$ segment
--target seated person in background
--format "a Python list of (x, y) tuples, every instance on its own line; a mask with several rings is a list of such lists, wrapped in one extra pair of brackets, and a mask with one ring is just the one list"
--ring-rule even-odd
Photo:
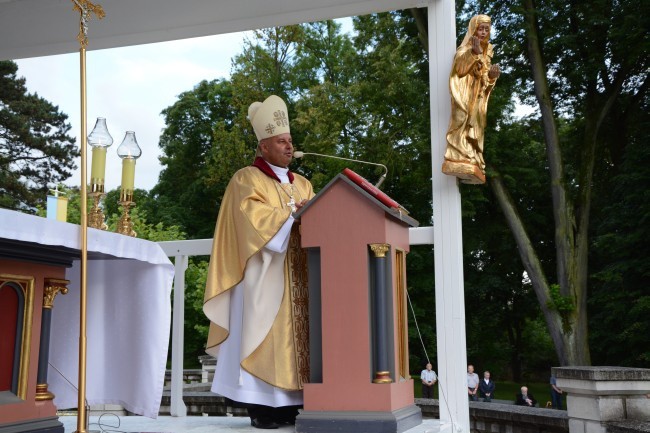
[(521, 392), (516, 396), (516, 400), (515, 404), (522, 406), (535, 407), (537, 403), (535, 399), (532, 394), (528, 393), (528, 389), (525, 385), (521, 387)]
[(495, 386), (494, 382), (490, 378), (490, 372), (486, 370), (484, 373), (484, 379), (480, 381), (479, 386), (479, 391), (480, 395), (483, 399), (484, 402), (490, 402), (493, 397)]

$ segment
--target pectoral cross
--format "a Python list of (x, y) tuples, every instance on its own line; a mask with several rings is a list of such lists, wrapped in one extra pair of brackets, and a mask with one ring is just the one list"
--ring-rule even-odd
[(287, 203), (286, 203), (288, 207), (290, 207), (292, 211), (292, 213), (295, 213), (297, 210), (296, 203), (293, 196), (290, 196), (290, 201)]

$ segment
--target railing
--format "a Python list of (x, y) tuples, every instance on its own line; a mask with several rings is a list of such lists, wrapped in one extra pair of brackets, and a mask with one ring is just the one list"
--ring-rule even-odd
[[(182, 398), (183, 386), (183, 359), (184, 337), (184, 313), (185, 291), (185, 271), (187, 270), (189, 257), (210, 255), (212, 246), (212, 239), (174, 241), (158, 242), (168, 257), (175, 257), (175, 268), (172, 327), (171, 388), (170, 415), (180, 417), (186, 416), (187, 410)], [(409, 245), (433, 245), (433, 227), (409, 228)]]

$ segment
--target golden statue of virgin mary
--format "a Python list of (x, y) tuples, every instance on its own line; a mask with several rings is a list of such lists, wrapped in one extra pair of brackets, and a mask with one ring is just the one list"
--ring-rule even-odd
[(451, 118), (446, 136), (447, 144), (442, 171), (446, 174), (457, 176), (465, 183), (485, 184), (485, 165), (483, 154), (484, 132), (486, 121), (488, 99), (500, 72), (498, 65), (491, 65), (493, 46), (489, 42), (491, 19), (486, 15), (475, 15), (470, 21), (467, 34), (456, 52), (449, 80), (451, 99)]

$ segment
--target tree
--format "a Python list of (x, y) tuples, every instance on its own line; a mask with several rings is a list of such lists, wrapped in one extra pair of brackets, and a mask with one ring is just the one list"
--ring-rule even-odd
[[(505, 69), (491, 98), (489, 118), (498, 119), (489, 129), (486, 145), (489, 185), (493, 195), (484, 197), (488, 200), (497, 200), (512, 232), (525, 270), (530, 279), (553, 341), (560, 364), (588, 364), (590, 359), (587, 326), (589, 262), (593, 197), (620, 199), (611, 195), (613, 175), (620, 169), (622, 158), (634, 134), (642, 133), (636, 113), (647, 113), (648, 38), (646, 34), (648, 6), (632, 1), (598, 1), (590, 3), (524, 0), (516, 4), (499, 0), (489, 2), (481, 0), (460, 2), (458, 29), (462, 32), (469, 17), (477, 13), (492, 15), (496, 50), (495, 60)], [(540, 117), (520, 121), (494, 107), (493, 101), (504, 86), (519, 100), (539, 107)], [(530, 137), (538, 137), (546, 152), (543, 156), (526, 148), (527, 137), (513, 142), (518, 123), (527, 128)], [(542, 166), (518, 165), (525, 161), (506, 149), (509, 145), (522, 154), (534, 155), (544, 162)], [(420, 9), (411, 12), (416, 19), (422, 42), (426, 42), (426, 22)], [(463, 208), (472, 201), (466, 199), (467, 189), (463, 187)], [(633, 320), (627, 323), (638, 328), (643, 324)], [(466, 270), (466, 279), (471, 282), (472, 274)], [(540, 181), (547, 191), (539, 190)], [(636, 310), (645, 311), (640, 303)], [(464, 228), (472, 226), (464, 220)]]
[[(172, 146), (166, 160), (171, 170), (186, 155), (195, 155), (192, 173), (182, 164), (177, 168), (194, 182), (212, 191), (217, 204), (227, 182), (235, 170), (251, 162), (257, 141), (246, 117), (248, 105), (275, 92), (287, 98), (295, 146), (301, 150), (387, 163), (390, 171), (385, 190), (400, 201), (424, 225), (431, 221), (431, 190), (420, 186), (430, 184), (430, 139), (427, 53), (419, 41), (417, 20), (408, 12), (393, 12), (354, 18), (356, 36), (341, 34), (337, 25), (327, 22), (304, 25), (298, 30), (265, 29), (258, 34), (259, 38), (248, 41), (243, 54), (238, 56), (231, 80), (222, 84), (229, 87), (228, 102), (222, 112), (199, 116), (196, 102), (175, 105), (176, 111), (167, 129)], [(477, 303), (490, 302), (492, 316), (488, 325), (481, 321), (485, 316), (471, 316), (477, 326), (468, 326), (468, 341), (475, 353), (503, 352), (485, 361), (511, 363), (515, 372), (549, 359), (543, 352), (548, 346), (536, 343), (547, 340), (541, 327), (530, 282), (524, 279), (524, 269), (516, 256), (516, 243), (504, 243), (506, 236), (502, 215), (494, 210), (495, 198), (487, 188), (463, 191), (464, 222), (470, 235), (465, 237), (467, 289), (469, 301)], [(490, 128), (507, 131), (508, 135), (497, 138), (508, 145), (494, 155), (504, 162), (514, 159), (516, 167), (504, 173), (506, 180), (525, 174), (520, 190), (509, 185), (515, 194), (525, 192), (527, 186), (543, 192), (546, 186), (536, 173), (544, 170), (542, 138), (533, 121), (513, 125), (507, 114), (513, 110), (506, 75), (503, 89), (494, 93), (491, 102), (496, 113), (507, 113), (503, 117), (489, 116)], [(420, 371), (427, 347), (435, 346), (435, 325), (432, 286), (432, 248), (424, 246), (412, 248), (408, 257), (409, 293), (425, 346), (421, 348), (413, 320), (410, 328), (411, 340), (412, 366)], [(311, 178), (318, 190), (346, 165), (326, 159), (304, 158), (296, 169)], [(540, 239), (549, 233), (549, 220), (529, 211), (525, 221), (533, 224)], [(191, 141), (206, 135), (186, 134), (191, 130), (180, 128), (186, 124), (194, 131), (212, 131), (212, 137), (197, 144)], [(377, 171), (360, 165), (352, 167), (370, 180), (378, 177)], [(535, 209), (551, 210), (550, 200), (537, 199)], [(526, 153), (517, 151), (522, 139), (526, 139)], [(185, 192), (180, 188), (167, 200), (177, 202), (176, 194)], [(548, 242), (543, 258), (553, 250)], [(187, 101), (193, 101), (196, 95), (187, 94)], [(521, 358), (521, 353), (534, 353), (527, 358)]]
[(496, 45), (502, 47), (504, 67), (518, 79), (521, 99), (529, 102), (537, 101), (544, 140), (554, 223), (555, 273), (546, 271), (538, 250), (519, 212), (520, 205), (514, 200), (503, 180), (503, 167), (491, 166), (490, 185), (514, 235), (522, 261), (530, 278), (543, 313), (561, 365), (590, 365), (587, 315), (588, 261), (594, 176), (598, 151), (602, 152), (603, 126), (617, 100), (632, 95), (639, 97), (647, 92), (648, 53), (647, 48), (647, 12), (643, 13), (641, 3), (625, 0), (613, 2), (602, 0), (587, 3), (546, 0), (523, 0), (520, 5), (513, 6), (508, 1), (477, 2), (478, 8), (488, 13), (500, 30)]
[(297, 66), (296, 43), (303, 38), (302, 26), (291, 26), (259, 30), (254, 33), (254, 37), (246, 42), (243, 53), (234, 59), (231, 80), (202, 81), (192, 91), (184, 92), (174, 104), (162, 111), (167, 125), (161, 136), (160, 143), (163, 153), (161, 160), (164, 167), (159, 182), (152, 191), (156, 201), (155, 210), (152, 215), (154, 221), (162, 221), (168, 224), (179, 222), (190, 238), (205, 238), (212, 237), (220, 200), (228, 182), (234, 171), (253, 162), (257, 141), (246, 117), (248, 107), (252, 101), (262, 101), (270, 92), (283, 96), (292, 112), (292, 100), (288, 97), (289, 89), (298, 89), (307, 78), (306, 66)]
[(595, 232), (591, 262), (594, 269), (591, 282), (592, 292), (589, 300), (590, 322), (590, 340), (594, 361), (601, 365), (620, 365), (650, 368), (650, 292), (647, 288), (647, 279), (650, 274), (650, 249), (647, 241), (650, 237), (650, 204), (647, 187), (650, 183), (650, 150), (642, 137), (649, 126), (647, 102), (639, 105), (637, 101), (631, 101), (632, 117), (640, 116), (633, 123), (629, 124), (626, 151), (622, 158), (619, 171), (612, 178), (602, 182), (603, 188), (599, 190), (599, 201), (603, 203)]
[[(190, 238), (212, 238), (220, 196), (219, 189), (205, 182), (208, 177), (208, 158), (213, 148), (219, 144), (215, 142), (213, 128), (220, 127), (231, 129), (235, 122), (235, 114), (232, 104), (232, 92), (231, 83), (225, 80), (204, 81), (192, 90), (182, 93), (174, 104), (162, 111), (166, 124), (160, 139), (160, 144), (163, 154), (160, 161), (163, 166), (158, 183), (150, 192), (154, 201), (149, 210), (153, 222), (162, 222), (166, 225), (178, 224)], [(225, 161), (218, 161), (223, 165)]]
[(73, 169), (75, 169), (74, 158), (79, 155), (72, 137), (67, 135), (71, 127), (66, 121), (68, 115), (59, 112), (58, 108), (36, 94), (27, 93), (24, 78), (18, 78), (16, 74), (18, 67), (14, 61), (0, 61), (0, 207), (34, 213), (37, 205), (44, 203), (49, 188), (47, 184), (56, 184), (69, 178)]
[[(336, 153), (365, 160), (385, 163), (389, 168), (388, 179), (382, 188), (402, 204), (421, 225), (430, 225), (432, 216), (430, 183), (431, 167), (430, 143), (428, 54), (418, 38), (418, 26), (412, 15), (404, 10), (353, 18), (356, 35), (352, 40), (356, 51), (355, 65), (350, 68), (354, 73), (350, 81), (348, 95), (338, 104), (331, 104), (330, 111), (341, 110), (346, 132), (340, 136), (340, 146), (335, 148)], [(428, 359), (435, 363), (435, 315), (431, 314), (435, 309), (433, 290), (433, 249), (429, 246), (412, 247), (407, 257), (408, 286), (413, 315), (409, 313), (409, 326), (411, 371), (420, 371)], [(378, 171), (359, 166), (353, 168), (369, 179), (377, 179)]]

